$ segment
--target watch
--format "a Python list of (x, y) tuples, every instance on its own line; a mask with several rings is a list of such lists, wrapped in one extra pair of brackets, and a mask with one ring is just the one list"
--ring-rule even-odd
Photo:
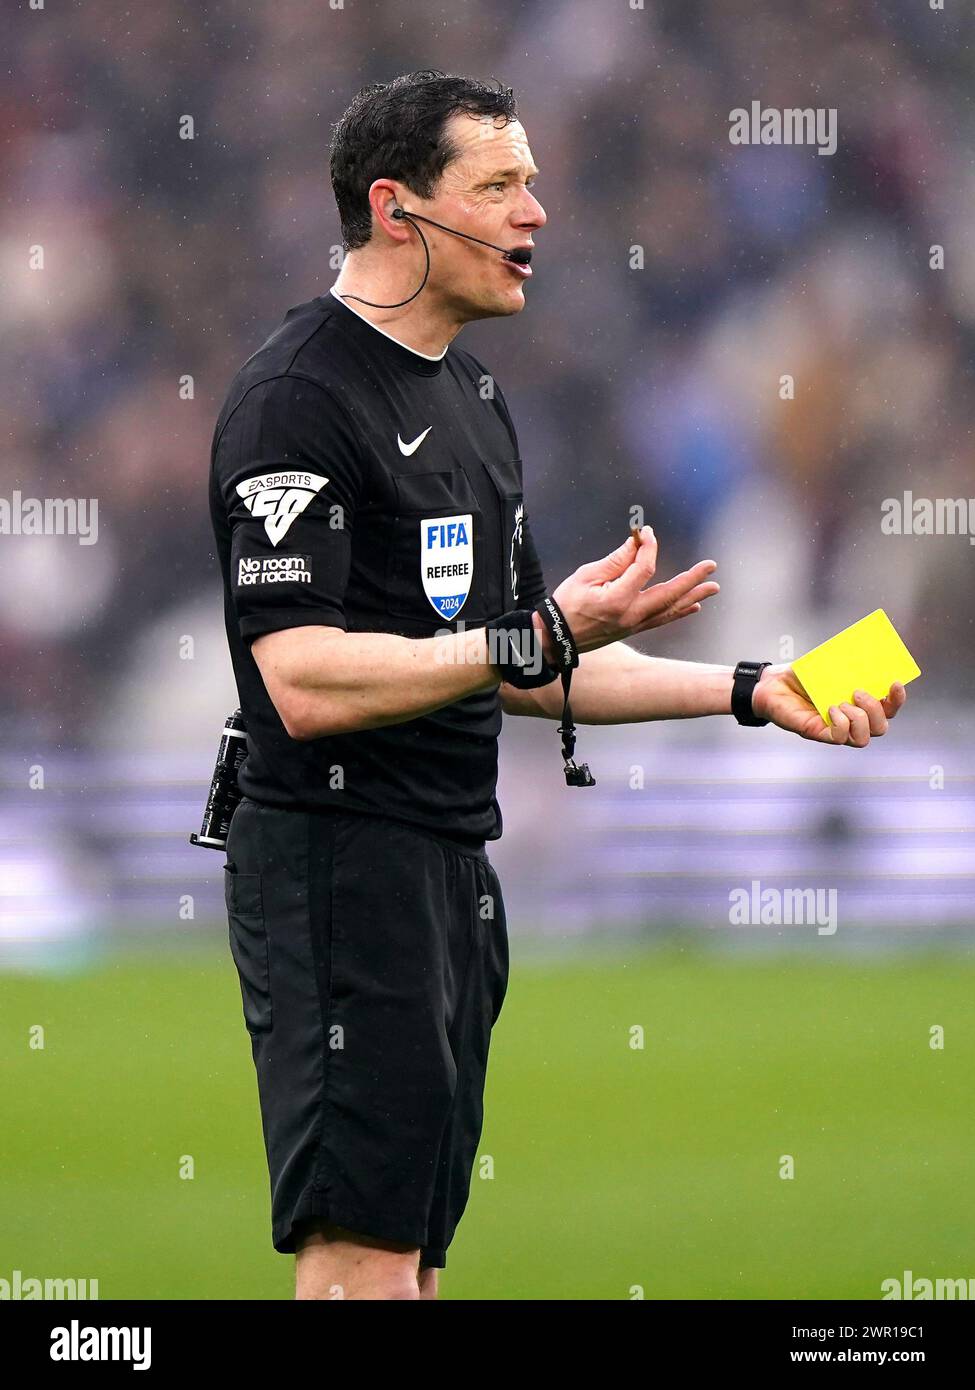
[(740, 725), (750, 727), (762, 727), (769, 723), (768, 719), (760, 718), (753, 713), (752, 698), (755, 687), (758, 683), (762, 672), (772, 662), (740, 661), (735, 668), (731, 701), (731, 711)]

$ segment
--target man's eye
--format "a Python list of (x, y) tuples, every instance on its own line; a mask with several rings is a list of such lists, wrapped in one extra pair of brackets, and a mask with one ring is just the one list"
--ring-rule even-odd
[(504, 182), (497, 182), (488, 186), (491, 188), (497, 188), (503, 190), (505, 186)]

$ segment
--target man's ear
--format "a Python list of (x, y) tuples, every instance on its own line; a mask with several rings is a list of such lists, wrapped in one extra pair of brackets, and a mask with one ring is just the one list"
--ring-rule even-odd
[(396, 234), (405, 227), (402, 219), (393, 219), (392, 214), (394, 209), (398, 207), (398, 191), (396, 185), (390, 180), (376, 180), (371, 186), (369, 192), (369, 202), (374, 216), (386, 232), (399, 239)]

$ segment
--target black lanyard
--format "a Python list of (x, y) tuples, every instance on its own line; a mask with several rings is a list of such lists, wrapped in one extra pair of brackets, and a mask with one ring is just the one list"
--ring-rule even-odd
[(559, 732), (561, 736), (566, 784), (571, 787), (584, 787), (596, 785), (587, 763), (577, 764), (574, 758), (576, 731), (569, 700), (572, 672), (579, 663), (579, 653), (565, 616), (553, 598), (547, 596), (536, 606), (536, 610), (552, 636), (563, 690), (564, 700)]

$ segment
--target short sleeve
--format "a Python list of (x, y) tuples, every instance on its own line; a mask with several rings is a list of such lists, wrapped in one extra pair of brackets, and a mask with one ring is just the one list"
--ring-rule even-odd
[(249, 642), (260, 635), (284, 628), (319, 624), (347, 629), (344, 601), (350, 566), (352, 530), (362, 481), (361, 459), (350, 419), (339, 401), (326, 389), (304, 378), (280, 376), (251, 387), (228, 419), (216, 445), (213, 465), (230, 532), (230, 591), (243, 640)]

